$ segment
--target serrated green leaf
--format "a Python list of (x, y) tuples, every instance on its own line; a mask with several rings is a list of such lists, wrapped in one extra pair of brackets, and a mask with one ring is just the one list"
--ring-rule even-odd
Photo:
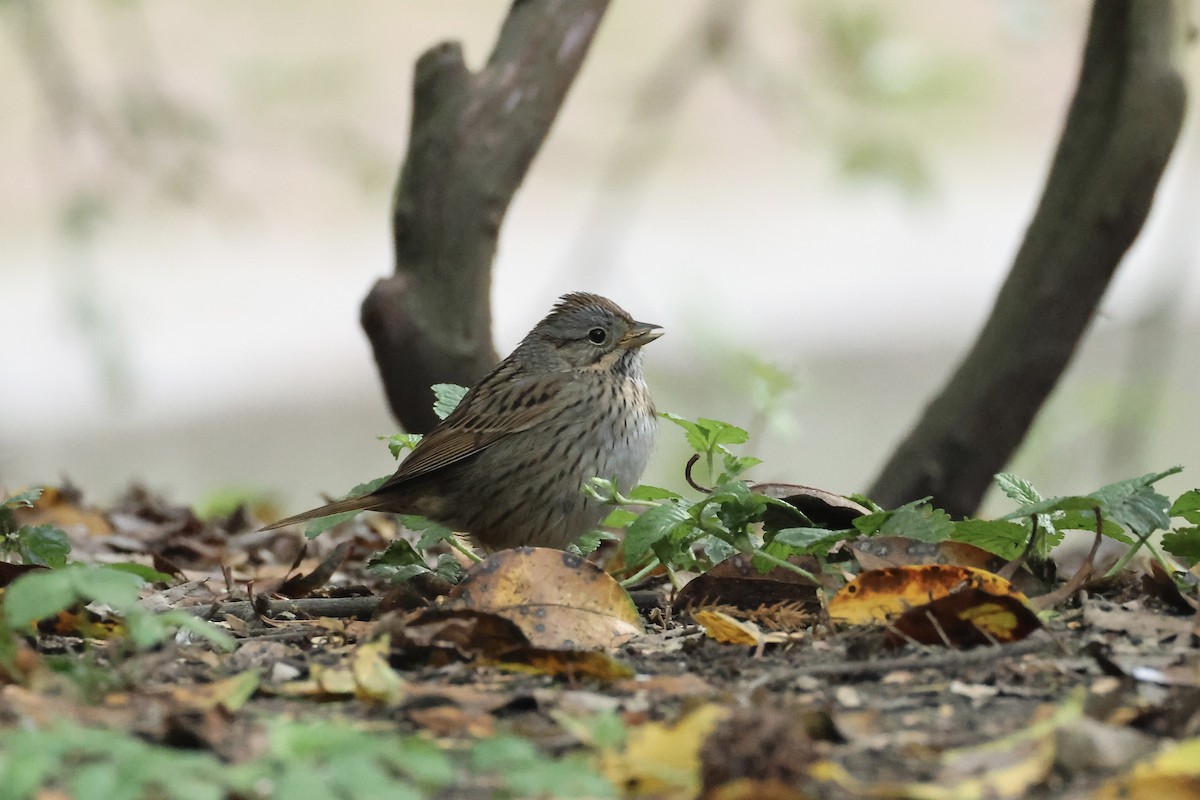
[(1151, 488), (1154, 483), (1163, 478), (1178, 473), (1182, 469), (1177, 467), (1163, 472), (1149, 474), (1105, 486), (1089, 495), (1100, 502), (1105, 515), (1139, 537), (1144, 537), (1157, 530), (1169, 528), (1170, 524), (1168, 510), (1171, 505), (1167, 498)]
[(853, 536), (851, 531), (832, 531), (825, 528), (807, 527), (783, 528), (776, 532), (771, 539), (772, 544), (786, 545), (798, 554), (813, 554), (823, 556), (837, 543)]
[(90, 602), (100, 602), (108, 605), (120, 612), (129, 608), (137, 601), (140, 589), (145, 583), (139, 576), (132, 573), (103, 566), (72, 569), (62, 571), (71, 576), (74, 589), (79, 596)]
[(36, 487), (9, 497), (0, 502), (0, 507), (6, 508), (27, 507), (32, 507), (44, 492), (44, 487)]
[(626, 508), (618, 507), (612, 509), (601, 523), (601, 527), (606, 528), (614, 528), (621, 529), (626, 527), (638, 518), (638, 514)]
[(3, 600), (4, 617), (7, 625), (15, 629), (20, 629), (38, 620), (52, 616), (73, 606), (78, 600), (70, 568), (59, 570), (39, 570), (27, 573), (16, 579), (6, 588)]
[(1032, 504), (1026, 505), (1015, 511), (1005, 515), (1000, 519), (1009, 520), (1024, 518), (1035, 515), (1052, 515), (1059, 512), (1078, 511), (1085, 511), (1093, 509), (1099, 504), (1093, 496), (1066, 496), (1047, 498)]
[(1173, 517), (1181, 517), (1193, 524), (1200, 524), (1200, 489), (1192, 489), (1180, 495), (1172, 505), (1168, 513)]
[(1017, 521), (999, 520), (965, 519), (954, 522), (950, 539), (973, 545), (1008, 560), (1018, 557), (1025, 549), (1029, 534), (1029, 530), (1026, 524)]
[[(316, 519), (307, 526), (304, 534), (307, 539), (313, 539), (325, 531), (356, 517), (365, 510), (361, 509), (331, 515)], [(357, 485), (337, 499), (345, 499), (370, 494), (392, 476), (388, 475)]]
[(379, 436), (378, 438), (387, 442), (390, 453), (393, 457), (398, 459), (403, 452), (415, 449), (423, 438), (423, 434), (402, 433), (399, 433), (388, 436)]
[(863, 535), (868, 536), (876, 535), (891, 516), (895, 514), (914, 509), (927, 503), (931, 498), (925, 497), (910, 502), (889, 511), (881, 510), (855, 518), (853, 522), (854, 527)]
[(669, 536), (673, 528), (691, 520), (688, 508), (676, 502), (672, 502), (663, 505), (652, 507), (645, 512), (628, 528), (625, 539), (625, 555), (626, 563), (632, 565), (640, 564), (649, 554), (654, 545)]
[(173, 580), (173, 576), (166, 574), (147, 566), (141, 564), (130, 562), (117, 562), (104, 565), (110, 569), (131, 573), (147, 583), (169, 583)]
[(924, 542), (939, 542), (950, 538), (954, 530), (954, 525), (950, 517), (944, 510), (927, 506), (900, 510), (890, 516), (879, 529), (879, 535), (904, 537)]
[(630, 499), (641, 501), (649, 501), (682, 499), (680, 495), (670, 490), (649, 485), (638, 485), (628, 495)]
[(741, 428), (719, 420), (700, 418), (698, 421), (700, 429), (704, 430), (706, 439), (713, 445), (736, 444), (741, 444), (748, 441), (749, 435), (747, 431)]
[(762, 459), (745, 456), (737, 456), (727, 453), (723, 456), (724, 474), (718, 479), (725, 481), (735, 478), (749, 469), (762, 463)]
[(457, 584), (462, 578), (465, 571), (454, 555), (448, 553), (444, 553), (439, 555), (435, 566), (433, 572), (445, 580), (453, 584)]
[(1163, 534), (1161, 543), (1164, 550), (1185, 562), (1190, 570), (1200, 562), (1200, 526), (1174, 530)]
[(444, 526), (418, 515), (400, 515), (401, 524), (409, 530), (421, 533), (416, 546), (418, 550), (427, 550), (442, 541), (449, 541), (454, 538), (454, 532)]
[(434, 412), (441, 419), (445, 419), (455, 409), (467, 392), (467, 388), (460, 385), (444, 384), (434, 384), (431, 388), (435, 395)]
[(66, 533), (53, 525), (46, 524), (35, 526), (24, 526), (17, 530), (15, 534), (17, 552), (25, 564), (34, 564), (57, 568), (64, 567), (71, 549)]
[(1007, 497), (1024, 506), (1038, 503), (1044, 499), (1040, 492), (1026, 479), (1011, 473), (1000, 473), (995, 476), (995, 483)]

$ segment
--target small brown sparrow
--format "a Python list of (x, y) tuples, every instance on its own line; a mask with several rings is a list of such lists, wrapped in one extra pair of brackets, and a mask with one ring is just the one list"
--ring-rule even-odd
[(641, 348), (664, 332), (656, 325), (638, 322), (610, 300), (590, 293), (566, 294), (506, 359), (468, 391), (454, 411), (425, 437), (386, 482), (369, 494), (339, 501), (275, 522), (269, 529), (345, 511), (360, 509), (419, 515), (472, 536), (489, 551), (527, 545), (562, 549), (598, 525), (605, 506), (580, 491), (591, 477), (614, 479), (623, 492), (629, 491), (642, 475), (657, 436), (655, 407), (643, 378)]

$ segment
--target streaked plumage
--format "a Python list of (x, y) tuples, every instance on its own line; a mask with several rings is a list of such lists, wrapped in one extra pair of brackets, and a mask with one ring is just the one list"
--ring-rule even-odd
[(594, 294), (572, 293), (565, 296), (502, 363), (470, 389), (455, 410), (422, 440), (392, 476), (372, 494), (333, 503), (274, 523), (269, 529), (348, 510), (365, 509), (421, 515), (470, 535), (490, 550), (525, 545), (563, 548), (596, 526), (605, 508), (579, 491), (590, 477), (615, 478), (624, 491), (632, 487), (642, 475), (655, 441), (657, 424), (654, 407), (642, 374), (641, 347), (662, 334), (657, 325), (637, 322), (612, 301)]

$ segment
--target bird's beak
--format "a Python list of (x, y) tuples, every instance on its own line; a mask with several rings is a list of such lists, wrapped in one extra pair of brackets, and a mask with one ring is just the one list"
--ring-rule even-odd
[(660, 326), (651, 323), (635, 322), (632, 327), (618, 342), (618, 346), (631, 350), (639, 348), (660, 337), (665, 332)]

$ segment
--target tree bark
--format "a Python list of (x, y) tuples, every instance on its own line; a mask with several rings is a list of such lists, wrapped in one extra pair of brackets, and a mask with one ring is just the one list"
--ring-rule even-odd
[(490, 303), (491, 269), (503, 215), (558, 112), (594, 36), (609, 0), (514, 0), (486, 66), (474, 74), (465, 66), (460, 44), (445, 42), (422, 54), (415, 67), (411, 131), (408, 152), (395, 189), (393, 208), (394, 275), (378, 280), (363, 302), (360, 319), (371, 344), (392, 412), (407, 431), (424, 432), (436, 424), (430, 385), (442, 382), (472, 385), (498, 361), (492, 341)]
[(1178, 65), (1184, 32), (1182, 3), (1175, 0), (1096, 0), (1092, 9), (1080, 76), (1039, 205), (988, 320), (958, 369), (884, 467), (869, 494), (886, 508), (926, 496), (955, 516), (974, 513), (994, 475), (1010, 458), (1074, 353), (1120, 261), (1140, 231), (1150, 209), (1158, 182), (1171, 154), (1184, 117), (1187, 90)]

